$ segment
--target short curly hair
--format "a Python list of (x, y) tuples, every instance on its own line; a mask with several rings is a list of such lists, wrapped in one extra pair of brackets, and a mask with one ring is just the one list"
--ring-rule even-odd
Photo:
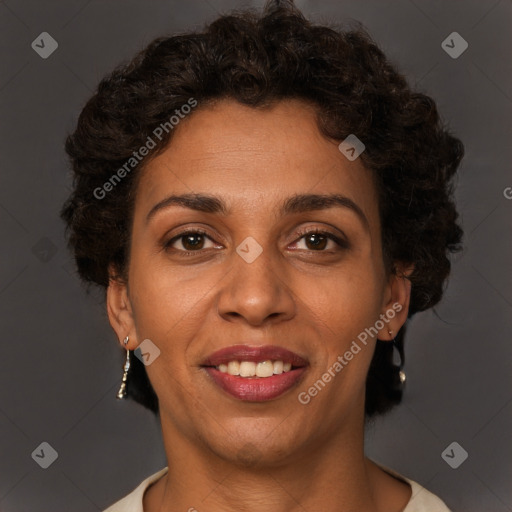
[[(284, 99), (297, 99), (314, 106), (318, 126), (323, 135), (339, 142), (354, 133), (367, 147), (360, 157), (365, 167), (372, 171), (378, 192), (384, 260), (388, 272), (396, 272), (395, 262), (413, 264), (409, 318), (415, 313), (432, 307), (441, 299), (446, 279), (450, 271), (449, 253), (461, 250), (462, 231), (453, 199), (453, 179), (464, 153), (464, 145), (444, 127), (432, 98), (409, 87), (404, 76), (391, 64), (359, 22), (348, 30), (313, 24), (290, 2), (268, 2), (261, 14), (250, 10), (236, 11), (218, 18), (201, 31), (155, 39), (129, 63), (119, 66), (99, 83), (97, 90), (81, 111), (75, 132), (68, 136), (65, 146), (74, 170), (74, 189), (61, 210), (80, 276), (84, 282), (97, 284), (106, 290), (109, 284), (109, 265), (116, 270), (116, 278), (126, 279), (135, 192), (140, 171), (147, 162), (166, 148), (172, 137), (172, 130), (164, 133), (151, 155), (115, 184), (115, 191), (98, 198), (94, 193), (143, 146), (151, 134), (193, 97), (198, 103), (197, 109), (223, 99), (230, 99), (253, 108), (263, 108)], [(397, 366), (393, 362), (393, 344), (378, 340), (366, 381), (365, 418), (385, 413), (402, 400), (402, 390)], [(158, 400), (141, 362), (132, 357), (132, 366), (126, 387), (127, 395), (159, 415)], [(404, 325), (395, 340), (403, 360)]]

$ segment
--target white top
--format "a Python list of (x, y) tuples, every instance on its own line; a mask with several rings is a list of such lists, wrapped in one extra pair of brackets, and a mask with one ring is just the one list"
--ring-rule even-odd
[[(402, 512), (451, 512), (442, 500), (427, 490), (415, 481), (409, 479), (386, 467), (376, 463), (380, 467), (385, 471), (394, 476), (408, 483), (412, 489), (412, 495), (407, 505)], [(143, 507), (143, 495), (147, 488), (161, 477), (166, 474), (168, 467), (166, 467), (145, 479), (132, 492), (103, 511), (104, 512), (144, 512)]]

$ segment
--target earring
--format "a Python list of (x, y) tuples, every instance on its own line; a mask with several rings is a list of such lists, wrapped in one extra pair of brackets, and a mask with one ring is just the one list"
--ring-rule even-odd
[[(402, 385), (404, 384), (406, 380), (406, 376), (405, 372), (402, 371), (403, 363), (402, 358), (400, 352), (396, 343), (396, 338), (394, 337), (392, 342), (394, 348), (398, 354), (400, 361), (398, 365), (400, 369), (399, 370), (399, 376), (400, 384)], [(392, 331), (388, 329), (388, 333), (392, 336)]]
[[(126, 351), (126, 360), (124, 366), (124, 370), (122, 378), (122, 382), (119, 390), (116, 396), (118, 400), (119, 399), (123, 399), (127, 396), (126, 389), (126, 384), (127, 380), (128, 372), (130, 368), (130, 354), (128, 348)], [(129, 336), (125, 336), (127, 337), (123, 340), (124, 345), (126, 346), (129, 340)]]

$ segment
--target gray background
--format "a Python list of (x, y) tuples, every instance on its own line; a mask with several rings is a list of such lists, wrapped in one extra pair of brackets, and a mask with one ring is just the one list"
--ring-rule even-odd
[[(0, 510), (5, 511), (99, 511), (133, 489), (140, 481), (166, 465), (157, 419), (139, 405), (115, 400), (122, 372), (123, 354), (110, 327), (99, 294), (86, 295), (74, 272), (72, 260), (66, 249), (58, 212), (71, 187), (62, 140), (75, 125), (78, 113), (102, 76), (157, 36), (197, 28), (233, 7), (259, 6), (263, 3), (210, 0), (179, 1), (97, 0), (50, 1), (6, 0), (0, 2), (1, 73), (0, 78), (1, 159), (0, 215), (1, 255), (0, 278), (1, 324), (0, 387)], [(422, 313), (412, 320), (406, 348), (408, 384), (403, 405), (367, 431), (367, 454), (438, 493), (455, 512), (503, 512), (512, 510), (511, 375), (511, 202), (503, 191), (512, 186), (511, 163), (512, 76), (511, 1), (302, 1), (296, 3), (311, 19), (322, 21), (359, 19), (415, 87), (433, 96), (445, 120), (467, 146), (456, 195), (465, 231), (465, 250), (455, 258), (453, 273), (444, 299), (435, 312)], [(470, 46), (457, 60), (449, 57), (440, 44), (453, 31), (459, 32)], [(44, 30), (57, 40), (59, 47), (48, 59), (41, 59), (30, 44)], [(47, 469), (40, 468), (30, 454), (44, 441), (58, 451), (58, 459)], [(470, 456), (458, 469), (451, 469), (440, 455), (455, 440)]]

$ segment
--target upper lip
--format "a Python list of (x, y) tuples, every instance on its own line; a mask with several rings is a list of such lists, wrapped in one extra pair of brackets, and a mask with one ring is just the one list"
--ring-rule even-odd
[(227, 363), (234, 360), (241, 361), (259, 362), (267, 360), (289, 362), (294, 367), (304, 367), (309, 363), (297, 354), (285, 348), (273, 345), (256, 346), (240, 344), (223, 348), (211, 354), (203, 361), (202, 366), (216, 366)]

